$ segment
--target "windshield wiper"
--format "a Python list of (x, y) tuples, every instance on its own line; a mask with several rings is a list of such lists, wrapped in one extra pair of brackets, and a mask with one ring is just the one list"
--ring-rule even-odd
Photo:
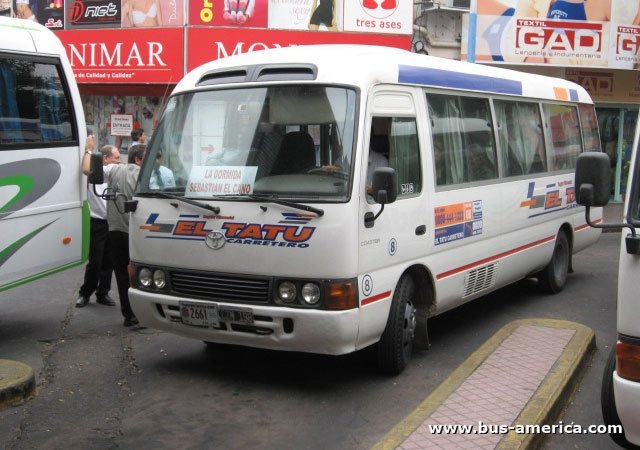
[[(220, 214), (220, 208), (216, 206), (212, 206), (208, 204), (181, 196), (176, 195), (161, 191), (155, 191), (144, 193), (156, 196), (161, 196), (166, 198), (173, 199), (207, 210), (212, 212), (215, 214)], [(177, 204), (171, 204), (177, 207)]]
[(246, 194), (247, 197), (252, 199), (269, 202), (286, 206), (306, 211), (315, 213), (320, 217), (324, 215), (324, 210), (292, 201), (280, 199), (273, 196), (266, 195), (250, 194)]
[(317, 208), (292, 201), (278, 198), (272, 195), (248, 194), (243, 194), (241, 195), (225, 195), (215, 196), (215, 198), (222, 200), (233, 200), (250, 199), (267, 202), (278, 204), (314, 213), (319, 216), (324, 216), (324, 210)]

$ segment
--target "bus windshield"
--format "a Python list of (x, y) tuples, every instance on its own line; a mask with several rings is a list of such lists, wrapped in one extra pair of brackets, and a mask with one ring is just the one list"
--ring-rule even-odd
[(336, 202), (347, 201), (351, 186), (356, 108), (356, 93), (353, 89), (312, 85), (296, 85), (199, 91), (173, 96), (169, 100), (159, 125), (152, 138), (138, 188), (138, 194), (149, 194), (158, 191), (199, 199), (261, 195), (290, 199)]

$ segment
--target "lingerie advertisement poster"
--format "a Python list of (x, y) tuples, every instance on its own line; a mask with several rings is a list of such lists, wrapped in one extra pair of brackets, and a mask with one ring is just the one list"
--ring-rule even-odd
[(184, 25), (184, 5), (183, 0), (122, 0), (122, 28), (141, 27), (172, 27)]
[(0, 15), (11, 17), (12, 16), (32, 21), (37, 22), (53, 30), (64, 29), (64, 15), (63, 0), (0, 0)]
[(242, 28), (258, 28), (274, 30), (322, 31), (335, 32), (345, 31), (363, 33), (388, 34), (412, 34), (413, 18), (413, 0), (359, 0), (355, 1), (337, 0), (189, 0), (189, 13), (188, 24), (202, 26), (220, 26)]
[(475, 62), (594, 67), (629, 69), (636, 68), (639, 62), (638, 53), (640, 46), (640, 0), (477, 0), (477, 10), (472, 10), (467, 23), (470, 30), (477, 30), (472, 36), (463, 36), (462, 49), (462, 58)]

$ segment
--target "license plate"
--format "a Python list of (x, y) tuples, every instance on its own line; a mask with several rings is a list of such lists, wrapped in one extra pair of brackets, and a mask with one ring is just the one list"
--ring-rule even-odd
[(254, 322), (253, 312), (250, 308), (232, 307), (224, 306), (226, 307), (219, 307), (217, 312), (220, 321), (231, 323), (244, 324), (252, 325)]
[(219, 327), (218, 305), (214, 304), (204, 304), (185, 302), (180, 302), (180, 311), (182, 323), (193, 326), (208, 327)]

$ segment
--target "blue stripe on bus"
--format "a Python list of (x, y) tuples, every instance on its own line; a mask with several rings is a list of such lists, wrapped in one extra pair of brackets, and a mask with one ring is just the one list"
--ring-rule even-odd
[(420, 67), (403, 65), (399, 65), (399, 82), (470, 90), (517, 95), (522, 95), (522, 83), (518, 81), (486, 76), (455, 72), (447, 70)]
[(574, 89), (569, 89), (570, 99), (572, 101), (578, 101), (579, 99), (578, 95), (578, 91)]

